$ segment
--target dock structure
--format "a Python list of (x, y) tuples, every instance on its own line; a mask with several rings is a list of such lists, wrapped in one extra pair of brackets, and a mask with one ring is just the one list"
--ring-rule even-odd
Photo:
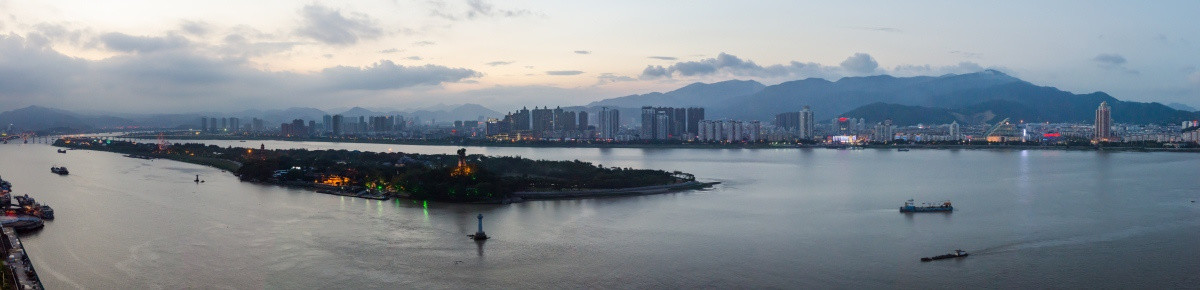
[(3, 249), (5, 257), (4, 262), (9, 272), (6, 276), (11, 276), (6, 283), (15, 286), (11, 289), (44, 289), (42, 284), (15, 231), (12, 227), (4, 227), (0, 229), (0, 243), (3, 243)]

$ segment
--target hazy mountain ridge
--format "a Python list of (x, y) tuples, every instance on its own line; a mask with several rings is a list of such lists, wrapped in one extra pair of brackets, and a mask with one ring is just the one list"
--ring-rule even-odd
[(610, 107), (639, 108), (643, 106), (702, 107), (710, 107), (719, 105), (729, 98), (749, 95), (762, 90), (766, 86), (756, 81), (750, 80), (730, 80), (710, 84), (702, 83), (693, 83), (678, 89), (664, 93), (655, 92), (646, 94), (626, 96), (598, 101), (590, 103), (585, 107), (600, 107), (605, 106)]
[[(1045, 86), (1038, 86), (995, 70), (986, 70), (975, 73), (937, 76), (899, 77), (884, 75), (842, 78), (836, 81), (814, 78), (786, 82), (765, 87), (757, 92), (742, 96), (728, 95), (715, 99), (716, 105), (706, 105), (706, 118), (714, 119), (771, 120), (778, 113), (798, 111), (806, 106), (810, 106), (818, 120), (842, 116), (851, 116), (878, 122), (888, 118), (902, 118), (904, 125), (920, 123), (937, 124), (944, 122), (947, 113), (957, 116), (954, 120), (966, 124), (989, 122), (996, 118), (1009, 118), (1031, 122), (1091, 122), (1099, 102), (1106, 101), (1113, 107), (1113, 121), (1129, 123), (1171, 123), (1199, 118), (1197, 112), (1177, 110), (1158, 103), (1148, 103), (1121, 101), (1104, 93), (1076, 94)], [(601, 101), (592, 104), (605, 104), (618, 99), (625, 101), (661, 98), (671, 101), (670, 92), (629, 96)], [(647, 104), (663, 104), (665, 100), (653, 100)], [(624, 104), (625, 107), (641, 107), (636, 104)], [(923, 110), (923, 114), (909, 114)], [(942, 109), (938, 110), (925, 110), (919, 108)]]

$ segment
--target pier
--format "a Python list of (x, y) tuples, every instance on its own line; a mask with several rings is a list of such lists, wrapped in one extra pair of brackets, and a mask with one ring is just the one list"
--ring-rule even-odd
[(13, 286), (9, 289), (44, 289), (42, 284), (36, 273), (30, 260), (13, 228), (11, 227), (3, 227), (0, 231), (0, 241), (2, 241), (4, 254), (6, 258), (4, 262), (8, 273), (4, 273), (5, 279), (4, 283)]

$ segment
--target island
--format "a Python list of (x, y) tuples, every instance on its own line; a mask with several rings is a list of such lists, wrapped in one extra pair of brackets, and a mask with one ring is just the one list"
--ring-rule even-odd
[[(454, 154), (420, 154), (396, 152), (374, 152), (339, 150), (276, 149), (223, 147), (198, 143), (151, 143), (82, 137), (56, 139), (54, 146), (121, 153), (130, 158), (151, 159), (161, 158), (216, 167), (232, 172), (242, 181), (308, 188), (324, 193), (376, 199), (404, 198), (463, 203), (506, 203), (534, 199), (596, 197), (661, 193), (710, 187), (718, 183), (697, 181), (692, 174), (659, 170), (607, 167), (577, 160), (569, 161), (534, 160), (517, 156), (488, 156), (466, 153), (466, 149), (460, 149)], [(195, 183), (205, 182), (197, 175)]]

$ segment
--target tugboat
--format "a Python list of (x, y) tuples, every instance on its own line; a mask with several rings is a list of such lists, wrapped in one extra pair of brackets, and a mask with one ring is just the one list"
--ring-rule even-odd
[(903, 213), (922, 212), (948, 212), (953, 211), (953, 208), (950, 201), (946, 201), (939, 205), (925, 204), (920, 205), (922, 206), (914, 206), (914, 199), (910, 199), (905, 202), (903, 206), (899, 208), (899, 211)]
[(952, 253), (930, 257), (924, 257), (920, 259), (923, 262), (927, 262), (937, 260), (955, 258), (961, 258), (966, 257), (969, 255), (966, 251), (960, 250), (956, 250)]
[(67, 175), (70, 173), (69, 172), (65, 166), (60, 166), (58, 167), (51, 167), (50, 171), (53, 173), (61, 175)]

